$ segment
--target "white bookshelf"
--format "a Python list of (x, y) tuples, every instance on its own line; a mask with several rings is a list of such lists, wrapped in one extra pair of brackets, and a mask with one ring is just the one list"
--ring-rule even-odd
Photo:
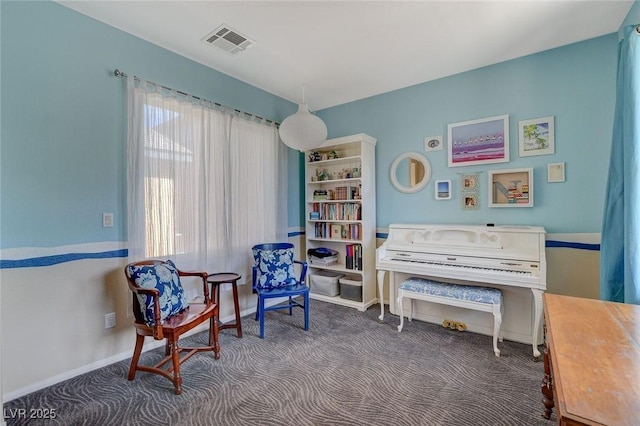
[[(306, 249), (325, 247), (338, 251), (338, 263), (327, 266), (312, 264), (307, 257), (309, 276), (321, 270), (339, 272), (348, 277), (358, 277), (362, 282), (362, 302), (356, 301), (336, 296), (328, 296), (311, 292), (311, 298), (355, 308), (363, 311), (377, 302), (375, 261), (376, 239), (375, 139), (365, 134), (358, 134), (327, 140), (320, 148), (305, 153), (305, 221)], [(361, 270), (347, 268), (346, 258), (347, 246), (360, 243), (362, 250)], [(326, 199), (319, 199), (324, 195), (313, 196), (318, 192), (327, 191)], [(321, 159), (315, 161), (312, 157), (312, 152), (317, 152)], [(314, 211), (322, 215), (317, 218), (311, 216)], [(338, 158), (330, 158), (333, 151)]]

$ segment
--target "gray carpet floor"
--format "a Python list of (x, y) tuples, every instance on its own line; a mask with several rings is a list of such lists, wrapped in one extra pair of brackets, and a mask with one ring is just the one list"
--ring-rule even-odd
[[(291, 317), (284, 310), (267, 312), (266, 339), (259, 339), (257, 323), (251, 317), (243, 318), (243, 339), (235, 338), (235, 329), (221, 331), (221, 360), (215, 360), (210, 352), (198, 353), (182, 366), (183, 394), (175, 396), (170, 381), (156, 375), (138, 372), (135, 381), (126, 380), (130, 360), (116, 363), (8, 402), (3, 406), (7, 425), (355, 425), (555, 425), (555, 415), (549, 420), (542, 419), (541, 386), (544, 364), (532, 360), (530, 345), (506, 341), (499, 343), (501, 358), (493, 354), (491, 337), (468, 332), (451, 331), (438, 325), (414, 321), (406, 324), (402, 333), (397, 333), (398, 317), (386, 314), (384, 323), (378, 323), (379, 304), (365, 312), (312, 300), (310, 331), (304, 332), (302, 311), (298, 308)], [(29, 419), (6, 415), (22, 408), (55, 410), (56, 418), (47, 420)], [(144, 353), (140, 361), (149, 363), (162, 358), (163, 349)], [(190, 344), (205, 344), (206, 332), (186, 338)]]

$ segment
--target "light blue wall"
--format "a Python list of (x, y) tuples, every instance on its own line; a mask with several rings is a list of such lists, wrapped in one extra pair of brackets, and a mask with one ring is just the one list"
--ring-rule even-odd
[[(550, 232), (599, 232), (613, 113), (616, 58), (616, 36), (611, 35), (320, 111), (332, 137), (364, 132), (377, 138), (378, 228), (394, 222), (525, 223), (545, 225)], [(0, 201), (2, 208), (0, 230), (0, 248), (56, 246), (89, 242), (126, 240), (125, 93), (125, 81), (112, 76), (114, 68), (215, 101), (279, 121), (295, 111), (296, 105), (51, 2), (1, 2), (1, 100)], [(386, 173), (395, 156), (406, 151), (422, 151), (424, 136), (445, 135), (447, 123), (508, 113), (511, 117), (511, 162), (481, 167), (446, 168), (446, 151), (427, 154), (434, 169), (432, 183), (418, 194), (402, 194), (392, 189)], [(478, 211), (461, 211), (455, 187), (452, 201), (434, 201), (433, 179), (457, 179), (457, 172), (483, 171), (484, 180), (488, 169), (535, 166), (535, 207), (531, 209), (487, 209), (485, 184), (481, 195), (484, 206)], [(556, 121), (556, 156), (517, 158), (517, 121), (554, 114)], [(287, 207), (290, 227), (304, 226), (301, 155), (289, 150), (289, 203)], [(546, 184), (546, 163), (566, 161), (567, 183)], [(101, 228), (101, 212), (115, 213), (115, 228)]]
[[(617, 36), (612, 34), (594, 39), (445, 78), (324, 110), (317, 113), (325, 120), (331, 137), (363, 132), (378, 139), (376, 152), (377, 188), (377, 226), (383, 228), (398, 222), (483, 224), (486, 223), (544, 225), (549, 233), (588, 233), (600, 231), (615, 100), (615, 81), (617, 54)], [(510, 163), (448, 168), (446, 145), (443, 151), (425, 153), (433, 168), (433, 177), (427, 188), (415, 194), (403, 194), (393, 189), (388, 178), (389, 167), (396, 156), (407, 151), (424, 152), (423, 139), (428, 136), (442, 135), (446, 142), (447, 124), (509, 113), (510, 125)], [(487, 170), (534, 167), (534, 208), (487, 208)], [(518, 158), (518, 121), (554, 115), (556, 150), (555, 155)], [(480, 211), (462, 210), (459, 198), (459, 173), (481, 172)], [(451, 179), (453, 183), (453, 199), (445, 201), (434, 200), (434, 179)], [(546, 168), (548, 163), (566, 162), (566, 183), (547, 183)]]
[[(2, 216), (0, 231), (1, 248), (26, 247), (44, 247), (103, 241), (126, 241), (126, 166), (125, 157), (126, 135), (126, 80), (112, 76), (115, 68), (195, 95), (279, 121), (296, 110), (296, 105), (52, 2), (1, 2), (1, 25), (1, 163), (0, 172)], [(102, 212), (114, 212), (115, 228), (102, 228)], [(292, 167), (291, 178), (297, 182), (299, 172), (297, 167)], [(291, 162), (295, 165), (298, 155), (290, 151)]]

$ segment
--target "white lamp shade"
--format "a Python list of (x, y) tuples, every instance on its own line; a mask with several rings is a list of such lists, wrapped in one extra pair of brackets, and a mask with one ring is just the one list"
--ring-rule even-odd
[(282, 141), (289, 147), (303, 151), (307, 151), (319, 147), (326, 139), (328, 132), (325, 123), (318, 117), (310, 113), (307, 104), (301, 103), (296, 113), (286, 118), (281, 124), (279, 128), (279, 134)]

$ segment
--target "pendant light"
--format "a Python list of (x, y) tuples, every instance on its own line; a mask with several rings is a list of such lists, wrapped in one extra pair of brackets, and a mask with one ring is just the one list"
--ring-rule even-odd
[(325, 124), (321, 119), (310, 112), (304, 96), (304, 87), (303, 89), (303, 99), (296, 113), (288, 117), (280, 124), (279, 131), (280, 137), (284, 144), (290, 147), (304, 152), (318, 147), (326, 140), (328, 132)]

